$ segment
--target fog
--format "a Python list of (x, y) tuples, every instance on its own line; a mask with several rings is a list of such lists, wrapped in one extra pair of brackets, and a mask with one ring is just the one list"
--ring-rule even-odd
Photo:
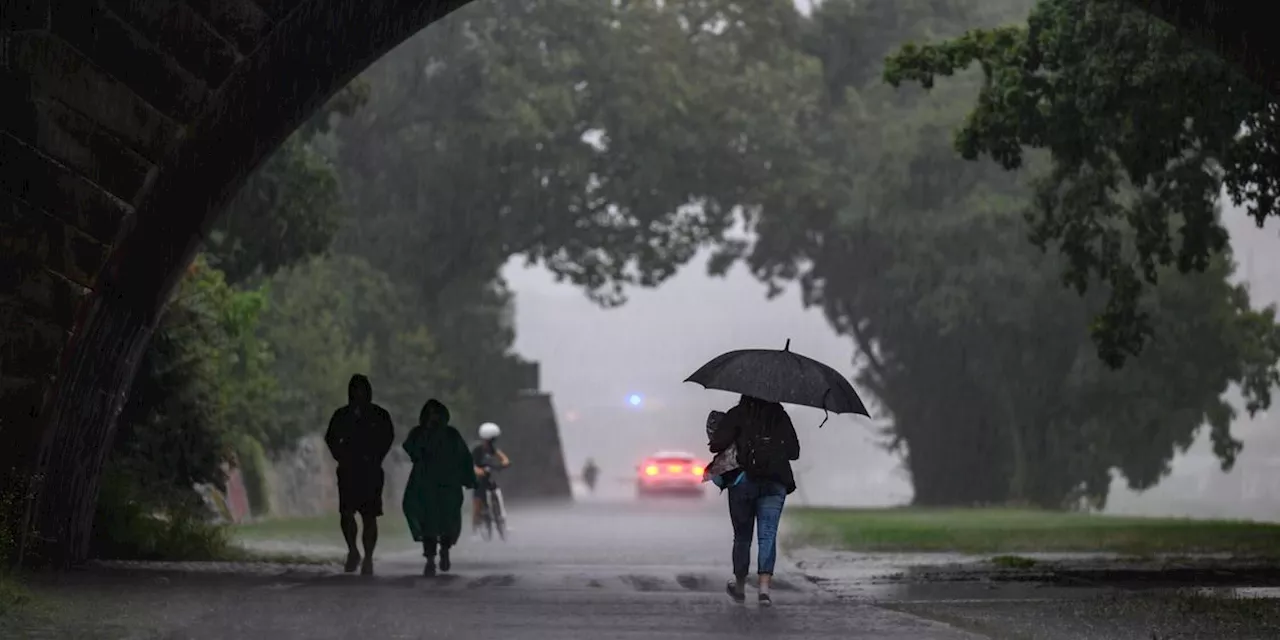
[[(849, 376), (854, 373), (852, 340), (835, 335), (818, 309), (803, 310), (796, 287), (769, 301), (762, 286), (742, 267), (719, 279), (706, 274), (703, 257), (658, 289), (633, 291), (627, 304), (617, 309), (599, 309), (573, 285), (557, 283), (543, 270), (514, 261), (503, 271), (516, 294), (517, 351), (542, 363), (542, 388), (552, 393), (560, 423), (566, 463), (573, 474), (592, 456), (603, 470), (599, 493), (607, 498), (632, 495), (634, 467), (644, 456), (662, 449), (677, 449), (705, 455), (704, 419), (709, 410), (731, 406), (737, 397), (681, 381), (704, 362), (724, 351), (741, 348), (780, 348), (790, 338), (793, 350), (827, 363)], [(1280, 438), (1272, 417), (1262, 414), (1251, 420), (1242, 409), (1233, 430), (1246, 444), (1232, 472), (1223, 474), (1211, 452), (1206, 434), (1173, 461), (1171, 475), (1155, 488), (1138, 494), (1117, 478), (1107, 510), (1119, 513), (1280, 520)], [(834, 416), (819, 430), (823, 412), (806, 408), (788, 407), (802, 441), (802, 458), (796, 469), (800, 486), (792, 502), (839, 506), (903, 504), (911, 499), (911, 487), (898, 457), (885, 450), (872, 422), (860, 417)], [(1280, 262), (1271, 257), (1280, 242), (1274, 225), (1260, 231), (1240, 210), (1230, 209), (1226, 215), (1242, 277), (1249, 282), (1258, 305), (1280, 302)], [(628, 404), (631, 393), (643, 398), (638, 408)]]

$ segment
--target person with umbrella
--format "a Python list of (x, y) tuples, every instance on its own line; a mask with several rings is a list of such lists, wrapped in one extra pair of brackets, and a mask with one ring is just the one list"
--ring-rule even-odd
[(739, 467), (722, 475), (728, 490), (729, 511), (734, 533), (732, 557), (734, 579), (725, 587), (733, 600), (745, 601), (745, 583), (749, 568), (751, 544), (754, 530), (758, 541), (757, 570), (759, 581), (759, 602), (761, 606), (771, 606), (770, 586), (777, 554), (777, 532), (786, 497), (797, 489), (790, 462), (799, 459), (800, 444), (792, 423), (784, 408), (778, 403), (744, 395), (737, 405), (728, 411), (712, 435), (709, 448), (714, 455), (733, 447), (737, 447)]
[(719, 418), (714, 411), (708, 419), (709, 450), (717, 456), (714, 461), (716, 485), (728, 488), (729, 510), (734, 532), (732, 556), (734, 578), (725, 586), (730, 596), (739, 603), (745, 601), (745, 580), (748, 573), (753, 527), (758, 541), (759, 604), (766, 607), (772, 604), (769, 590), (775, 565), (777, 529), (786, 499), (797, 488), (791, 462), (799, 459), (800, 444), (792, 423), (781, 402), (821, 408), (828, 412), (869, 414), (847, 378), (826, 365), (791, 351), (789, 339), (783, 350), (748, 349), (729, 352), (714, 358), (685, 380), (709, 388), (742, 394), (739, 403)]

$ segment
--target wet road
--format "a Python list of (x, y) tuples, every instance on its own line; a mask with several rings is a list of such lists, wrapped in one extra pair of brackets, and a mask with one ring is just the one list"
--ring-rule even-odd
[(722, 591), (728, 572), (729, 525), (720, 499), (622, 504), (580, 504), (570, 508), (517, 511), (512, 516), (512, 532), (507, 542), (466, 540), (456, 549), (452, 575), (422, 578), (420, 556), (403, 541), (389, 541), (372, 578), (343, 574), (331, 569), (276, 575), (178, 573), (164, 578), (98, 574), (81, 577), (78, 595), (73, 584), (58, 591), (75, 598), (81, 610), (95, 610), (96, 626), (75, 631), (78, 637), (333, 639), (360, 638), (483, 638), (568, 640), (610, 638), (716, 639), (743, 638), (865, 638), (944, 640), (979, 637), (934, 622), (866, 604), (841, 601), (810, 583), (785, 560), (778, 568), (772, 609), (759, 609), (750, 590), (747, 605), (735, 604)]

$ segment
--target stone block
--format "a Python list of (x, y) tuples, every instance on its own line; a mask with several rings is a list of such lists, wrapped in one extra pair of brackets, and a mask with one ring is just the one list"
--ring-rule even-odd
[(97, 185), (78, 175), (9, 134), (0, 132), (0, 156), (9, 161), (0, 175), (0, 189), (30, 206), (47, 212), (103, 243), (112, 243), (122, 221), (133, 209)]
[(206, 100), (208, 92), (205, 83), (184, 69), (170, 56), (162, 51), (114, 13), (91, 3), (55, 4), (52, 14), (51, 31), (92, 60), (94, 64), (131, 88), (137, 95), (174, 120), (184, 123), (193, 121)]
[(47, 29), (49, 25), (50, 0), (7, 0), (0, 4), (0, 30), (8, 30), (17, 31), (26, 30)]
[(70, 335), (69, 331), (49, 319), (38, 316), (38, 311), (15, 297), (0, 294), (0, 325), (3, 329), (0, 339), (0, 377), (38, 381), (47, 380), (56, 373), (61, 353)]
[(186, 4), (202, 15), (222, 35), (233, 43), (241, 54), (248, 55), (271, 27), (272, 20), (257, 4), (250, 0), (187, 0)]
[(514, 502), (525, 500), (571, 499), (571, 491), (553, 405), (548, 394), (535, 393), (523, 395), (506, 404), (496, 421), (502, 429), (502, 448), (512, 459), (512, 466), (502, 472), (501, 481), (504, 494)]
[(51, 97), (91, 119), (150, 162), (158, 165), (182, 134), (182, 126), (166, 116), (138, 96), (128, 87), (105, 72), (73, 47), (55, 36), (45, 33), (14, 33), (9, 38), (10, 62), (13, 72), (0, 76), (0, 104), (8, 113), (13, 105), (22, 104), (31, 94)]
[(11, 261), (0, 262), (0, 293), (7, 307), (21, 310), (22, 315), (48, 322), (50, 326), (55, 326), (69, 331), (74, 324), (79, 306), (90, 290), (43, 268), (33, 268), (28, 265), (16, 265)]
[(211, 87), (219, 86), (231, 72), (238, 60), (236, 49), (225, 39), (198, 13), (182, 2), (149, 0), (106, 0), (106, 6), (132, 26), (143, 36), (175, 58), (182, 67), (202, 79)]
[[(34, 462), (36, 444), (39, 439), (38, 420), (46, 390), (52, 385), (52, 376), (43, 376), (36, 378), (28, 378), (0, 373), (0, 440), (5, 445), (0, 451), (0, 475), (12, 468), (25, 468)], [(4, 370), (0, 360), (0, 372)]]
[(153, 165), (87, 118), (54, 99), (34, 98), (7, 111), (8, 117), (0, 123), (0, 127), (92, 181), (98, 184), (121, 200), (131, 202), (142, 188)]
[(277, 21), (284, 17), (287, 13), (300, 3), (303, 0), (255, 0), (258, 5), (270, 16)]
[(110, 247), (57, 219), (0, 192), (0, 252), (7, 256), (27, 259), (86, 287), (90, 287), (109, 254)]

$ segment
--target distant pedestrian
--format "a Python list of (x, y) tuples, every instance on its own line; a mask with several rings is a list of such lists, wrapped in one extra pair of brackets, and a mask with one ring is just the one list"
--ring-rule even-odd
[(436, 574), (435, 556), (439, 554), (439, 569), (447, 573), (451, 567), (450, 549), (457, 541), (462, 529), (463, 488), (475, 488), (477, 480), (470, 451), (461, 434), (449, 424), (450, 414), (446, 406), (432, 398), (422, 408), (418, 425), (408, 435), (403, 445), (413, 464), (402, 502), (403, 510), (413, 539), (422, 543), (425, 562), (423, 574), (430, 577)]
[(595, 488), (599, 470), (593, 459), (588, 458), (586, 462), (582, 473), (583, 479), (589, 490), (593, 493)]
[[(382, 496), (385, 479), (382, 464), (394, 441), (394, 429), (389, 412), (372, 402), (372, 389), (369, 378), (357, 373), (351, 377), (348, 387), (349, 403), (333, 412), (324, 440), (337, 464), (340, 526), (349, 551), (344, 570), (351, 573), (359, 566), (363, 575), (371, 575), (373, 571), (373, 555), (378, 539), (377, 518), (383, 514)], [(363, 565), (356, 545), (357, 533), (356, 512), (361, 515), (363, 527)]]
[(757, 571), (759, 579), (759, 604), (766, 607), (772, 604), (770, 589), (777, 553), (777, 532), (786, 497), (797, 488), (790, 462), (799, 459), (800, 447), (792, 422), (781, 404), (744, 395), (736, 406), (729, 410), (714, 428), (709, 444), (710, 452), (717, 454), (735, 446), (739, 468), (721, 475), (728, 490), (729, 510), (734, 533), (732, 552), (733, 578), (725, 587), (729, 595), (738, 602), (745, 601), (745, 582), (749, 567), (753, 528), (758, 539)]

